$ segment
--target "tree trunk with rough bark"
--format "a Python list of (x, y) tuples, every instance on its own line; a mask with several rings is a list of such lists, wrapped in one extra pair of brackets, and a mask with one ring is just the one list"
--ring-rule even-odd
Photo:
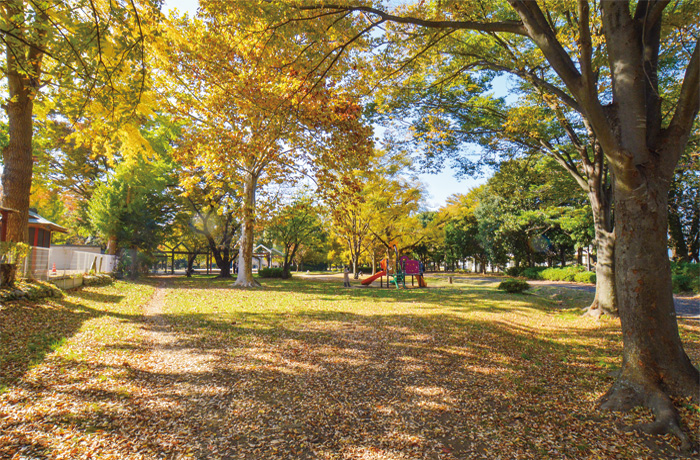
[(110, 236), (108, 240), (105, 252), (109, 255), (115, 255), (117, 251), (117, 240), (116, 236)]
[(188, 254), (187, 263), (186, 273), (186, 277), (191, 277), (194, 271), (193, 266), (195, 260), (198, 254), (196, 253), (190, 253), (192, 254)]
[[(283, 268), (282, 277), (284, 279), (289, 279), (291, 276), (291, 264), (293, 260), (295, 260), (296, 253), (299, 247), (299, 243), (295, 243), (285, 248), (285, 256), (283, 264)], [(297, 272), (299, 267), (297, 263)]]
[[(42, 24), (43, 28), (39, 28), (35, 35), (30, 37), (27, 31), (32, 29), (14, 28), (11, 34), (3, 32), (3, 41), (6, 51), (4, 74), (7, 81), (8, 98), (4, 106), (7, 115), (8, 127), (8, 144), (3, 151), (2, 195), (0, 201), (3, 207), (14, 209), (19, 213), (10, 213), (8, 217), (6, 237), (8, 241), (24, 243), (28, 238), (28, 215), (33, 165), (32, 150), (34, 98), (39, 90), (42, 74), (43, 46), (31, 46), (32, 41), (40, 45), (45, 39), (48, 23), (44, 14), (37, 14), (36, 22)], [(8, 28), (14, 20), (9, 18), (23, 17), (26, 13), (23, 2), (7, 2), (0, 6), (0, 13)], [(14, 280), (15, 272), (9, 274), (9, 280)]]
[(258, 177), (252, 173), (247, 173), (244, 182), (243, 221), (241, 236), (239, 242), (238, 276), (234, 286), (249, 287), (259, 287), (260, 283), (253, 278), (252, 267), (252, 259), (254, 240), (255, 210), (256, 189)]
[(595, 236), (595, 243), (597, 257), (596, 268), (596, 290), (595, 297), (591, 305), (587, 308), (586, 315), (597, 318), (605, 314), (611, 316), (618, 316), (615, 291), (615, 264), (614, 260), (615, 244), (615, 237), (612, 216), (610, 187), (603, 182), (603, 171), (591, 172), (588, 182), (589, 186), (589, 199), (593, 216)]
[[(9, 74), (8, 78), (11, 100), (6, 103), (6, 111), (8, 118), (8, 129), (9, 141), (3, 152), (2, 195), (1, 203), (3, 207), (14, 209), (19, 213), (9, 213), (7, 217), (7, 241), (19, 242), (24, 243), (28, 238), (28, 216), (33, 164), (32, 151), (33, 123), (32, 119), (33, 109), (33, 102), (22, 82), (21, 76)], [(11, 286), (14, 281), (16, 268), (13, 264), (10, 269), (13, 273), (7, 273), (6, 279)]]
[(678, 436), (687, 447), (688, 439), (680, 427), (680, 419), (669, 396), (690, 397), (697, 399), (700, 392), (700, 374), (684, 351), (679, 335), (674, 306), (667, 249), (666, 191), (661, 184), (648, 181), (646, 193), (637, 190), (625, 191), (616, 190), (616, 239), (615, 264), (626, 269), (616, 271), (617, 295), (623, 335), (623, 362), (620, 374), (613, 386), (601, 400), (602, 407), (617, 410), (627, 410), (639, 405), (645, 405), (653, 411), (656, 420), (639, 428), (654, 434), (670, 432)]
[[(650, 15), (651, 2), (640, 2), (633, 17), (630, 13), (629, 4), (607, 0), (601, 2), (603, 23), (613, 75), (613, 98), (617, 111), (610, 119), (592, 120), (606, 137), (603, 147), (612, 167), (615, 202), (615, 262), (616, 299), (621, 322), (623, 342), (623, 364), (615, 383), (601, 399), (601, 408), (626, 411), (636, 406), (645, 406), (654, 413), (655, 421), (635, 427), (651, 434), (672, 433), (679, 438), (685, 451), (691, 447), (689, 439), (680, 426), (680, 417), (670, 397), (691, 397), (697, 402), (700, 398), (700, 374), (685, 352), (680, 337), (675, 313), (667, 242), (669, 185), (700, 107), (700, 50), (697, 42), (689, 63), (674, 114), (667, 127), (662, 126), (661, 101), (659, 95), (657, 70), (661, 28), (661, 15)], [(654, 22), (640, 26), (647, 18), (656, 18)]]

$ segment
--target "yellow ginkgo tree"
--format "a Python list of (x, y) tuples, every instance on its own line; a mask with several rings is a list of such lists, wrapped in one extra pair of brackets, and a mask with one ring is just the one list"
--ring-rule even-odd
[(114, 132), (127, 125), (147, 88), (147, 71), (144, 58), (145, 42), (155, 18), (159, 16), (158, 2), (154, 0), (3, 0), (0, 4), (0, 38), (5, 52), (0, 54), (1, 96), (8, 123), (8, 144), (3, 151), (2, 206), (19, 211), (10, 215), (7, 225), (7, 237), (9, 241), (22, 242), (26, 240), (33, 163), (32, 152), (35, 120), (57, 113), (64, 118), (76, 122), (91, 114), (99, 117), (101, 129), (108, 126)]
[(203, 3), (197, 18), (173, 18), (169, 26), (168, 41), (158, 65), (163, 69), (162, 92), (174, 115), (182, 120), (184, 126), (181, 147), (201, 175), (195, 179), (185, 178), (183, 186), (187, 189), (189, 181), (204, 178), (227, 181), (242, 198), (240, 211), (242, 226), (239, 250), (237, 286), (254, 286), (259, 284), (252, 277), (252, 257), (256, 211), (256, 196), (267, 184), (289, 180), (303, 175), (313, 177), (321, 187), (331, 186), (329, 171), (342, 171), (344, 167), (362, 160), (371, 145), (371, 131), (363, 120), (361, 106), (344, 92), (342, 82), (328, 77), (321, 82), (307, 77), (313, 70), (306, 67), (304, 62), (287, 62), (286, 57), (294, 54), (289, 50), (302, 45), (292, 40), (278, 40), (255, 29), (257, 23), (248, 21), (221, 3)]

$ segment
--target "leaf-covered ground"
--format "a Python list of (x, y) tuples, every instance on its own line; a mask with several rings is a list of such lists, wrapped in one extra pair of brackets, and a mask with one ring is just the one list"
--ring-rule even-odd
[[(595, 401), (612, 384), (611, 372), (619, 366), (621, 346), (618, 321), (581, 318), (571, 307), (581, 307), (591, 299), (559, 290), (541, 289), (525, 296), (499, 293), (491, 281), (429, 279), (431, 289), (342, 289), (342, 279), (264, 280), (265, 289), (234, 289), (231, 282), (198, 278), (156, 280), (82, 289), (60, 299), (37, 304), (16, 301), (0, 308), (0, 458), (69, 459), (178, 459), (497, 459), (608, 459), (681, 458), (675, 438), (646, 436), (625, 431), (625, 427), (651, 418), (645, 410), (621, 415), (597, 411)], [(700, 408), (688, 401), (677, 401), (685, 428), (696, 443), (700, 441)], [(681, 332), (692, 361), (700, 363), (700, 328), (698, 322), (681, 321)]]

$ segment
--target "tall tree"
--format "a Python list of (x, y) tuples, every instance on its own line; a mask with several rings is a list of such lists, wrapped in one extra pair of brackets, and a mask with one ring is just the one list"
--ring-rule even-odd
[(64, 105), (64, 116), (76, 120), (92, 109), (99, 111), (104, 117), (113, 121), (124, 117), (124, 109), (140, 99), (140, 91), (133, 92), (134, 87), (142, 89), (146, 77), (143, 58), (144, 20), (157, 13), (156, 1), (117, 0), (108, 3), (83, 0), (60, 1), (6, 0), (0, 3), (0, 36), (5, 48), (4, 56), (0, 60), (0, 71), (7, 81), (3, 107), (7, 113), (9, 141), (3, 152), (2, 205), (20, 211), (10, 217), (8, 225), (8, 239), (12, 241), (24, 241), (26, 237), (33, 164), (32, 149), (35, 117), (45, 115), (62, 99), (71, 99), (71, 103)]
[(284, 252), (283, 271), (282, 278), (289, 278), (291, 264), (296, 258), (298, 253), (303, 246), (313, 246), (312, 241), (317, 240), (321, 232), (320, 208), (308, 194), (299, 194), (274, 217), (268, 227), (269, 237), (280, 245)]
[[(174, 153), (174, 157), (178, 165), (178, 183), (180, 208), (182, 213), (187, 216), (187, 226), (191, 232), (205, 240), (209, 251), (213, 256), (216, 264), (220, 271), (218, 278), (231, 278), (231, 266), (237, 251), (235, 247), (241, 226), (240, 211), (241, 199), (237, 185), (229, 182), (229, 176), (203, 166), (199, 161), (202, 150), (201, 139), (183, 136), (177, 143)], [(188, 124), (184, 124), (182, 129), (186, 132), (191, 129)]]
[(369, 213), (369, 232), (385, 247), (385, 252), (389, 257), (393, 252), (393, 245), (397, 245), (399, 251), (410, 250), (421, 241), (424, 235), (418, 230), (421, 226), (417, 215), (423, 203), (423, 187), (411, 169), (411, 160), (403, 155), (385, 153), (377, 158), (373, 167), (370, 171), (369, 180), (364, 186), (365, 190), (366, 206)]
[[(192, 21), (182, 18), (174, 20), (172, 39), (176, 51), (162, 60), (162, 65), (177, 82), (172, 90), (175, 113), (194, 119), (193, 129), (185, 132), (203, 170), (226, 179), (237, 187), (241, 198), (241, 216), (242, 226), (239, 248), (238, 286), (255, 286), (260, 284), (252, 278), (252, 260), (257, 194), (270, 182), (290, 179), (301, 171), (305, 174), (318, 176), (323, 170), (322, 165), (336, 167), (359, 160), (369, 147), (369, 131), (362, 119), (361, 107), (334, 88), (336, 82), (326, 81), (316, 86), (303, 79), (303, 62), (284, 68), (281, 61), (291, 49), (304, 46), (292, 37), (282, 40), (270, 35), (267, 48), (257, 46), (263, 32), (257, 18), (245, 15), (225, 2), (203, 2), (199, 12), (200, 18)], [(226, 56), (226, 60), (212, 59), (211, 56)]]
[[(120, 164), (110, 176), (108, 180), (97, 187), (89, 205), (89, 211), (92, 227), (104, 241), (114, 240), (118, 248), (149, 253), (153, 251), (164, 241), (166, 225), (174, 215), (173, 197), (167, 192), (168, 184), (172, 183), (172, 165), (165, 161), (148, 162), (141, 158), (134, 158)], [(132, 253), (132, 263), (137, 259)]]
[[(523, 0), (487, 2), (421, 2), (395, 12), (365, 4), (341, 2), (299, 6), (296, 2), (260, 2), (271, 8), (277, 8), (306, 21), (315, 16), (334, 17), (338, 27), (353, 27), (358, 35), (388, 24), (409, 31), (412, 37), (431, 37), (416, 53), (406, 53), (407, 39), (398, 46), (411, 60), (452, 40), (467, 44), (461, 70), (493, 68), (480, 60), (485, 56), (498, 56), (499, 70), (524, 79), (531, 87), (529, 94), (542, 94), (562, 115), (556, 117), (564, 129), (570, 130), (569, 120), (579, 120), (585, 130), (586, 142), (582, 142), (574, 126), (570, 136), (586, 168), (610, 168), (615, 207), (615, 293), (623, 331), (623, 369), (601, 402), (604, 408), (624, 410), (640, 405), (651, 408), (656, 421), (638, 428), (655, 433), (672, 432), (688, 447), (688, 438), (679, 426), (679, 418), (670, 396), (698, 397), (700, 393), (700, 373), (684, 352), (675, 318), (667, 246), (668, 213), (667, 206), (669, 185), (690, 133), (700, 105), (700, 49), (697, 36), (700, 12), (694, 1), (612, 0), (543, 3)], [(338, 42), (325, 42), (330, 57), (345, 52), (352, 41)], [(318, 65), (332, 66), (332, 58)]]
[(693, 141), (688, 146), (677, 169), (670, 187), (668, 207), (669, 213), (669, 243), (673, 259), (678, 261), (691, 262), (689, 261), (700, 262), (700, 152), (698, 146), (700, 135), (695, 135)]
[(347, 189), (340, 192), (338, 196), (334, 198), (332, 206), (330, 206), (330, 213), (332, 220), (332, 231), (343, 244), (349, 253), (353, 274), (357, 277), (360, 258), (365, 249), (366, 242), (370, 237), (370, 213), (364, 197), (362, 191)]

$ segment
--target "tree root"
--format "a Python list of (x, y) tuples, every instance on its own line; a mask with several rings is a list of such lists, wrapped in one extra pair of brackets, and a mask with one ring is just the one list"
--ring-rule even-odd
[(615, 318), (619, 316), (617, 310), (610, 310), (602, 308), (598, 301), (594, 299), (594, 302), (584, 310), (583, 316), (587, 316), (591, 317), (595, 319), (600, 319), (603, 315), (607, 315)]
[(680, 416), (669, 397), (656, 385), (640, 385), (625, 381), (618, 380), (613, 386), (599, 401), (599, 409), (625, 412), (635, 407), (641, 406), (649, 408), (654, 416), (654, 422), (639, 424), (628, 428), (628, 430), (641, 432), (652, 435), (672, 434), (680, 440), (681, 444), (680, 448), (681, 452), (688, 453), (694, 448), (688, 436), (681, 428)]
[(599, 306), (595, 303), (585, 309), (584, 312), (583, 316), (587, 316), (591, 317), (595, 319), (599, 319), (601, 318), (603, 314), (602, 310), (597, 307)]
[(240, 279), (233, 284), (234, 287), (244, 287), (248, 288), (255, 287), (261, 287), (261, 285), (257, 280), (253, 279), (248, 280)]

